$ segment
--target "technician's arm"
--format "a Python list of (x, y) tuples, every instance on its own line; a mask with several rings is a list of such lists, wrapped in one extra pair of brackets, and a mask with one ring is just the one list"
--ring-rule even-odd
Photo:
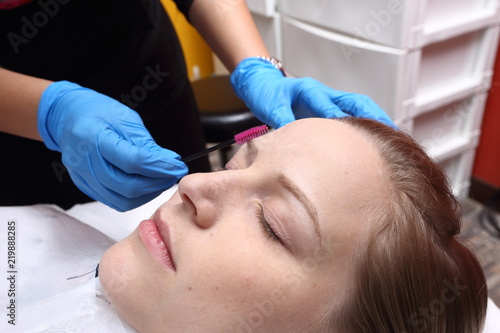
[(195, 0), (191, 6), (189, 13), (190, 20), (193, 25), (203, 37), (218, 56), (226, 67), (232, 72), (241, 61), (248, 57), (263, 56), (269, 56), (268, 51), (254, 23), (245, 1), (246, 0)]
[(274, 67), (270, 62), (256, 57), (268, 57), (269, 54), (256, 27), (246, 4), (245, 0), (194, 0), (189, 10), (189, 18), (191, 22), (208, 43), (224, 64), (231, 72), (231, 82), (236, 93), (260, 120), (273, 127), (278, 128), (296, 119), (307, 117), (343, 117), (349, 115), (373, 118), (390, 125), (395, 126), (385, 112), (372, 100), (366, 96), (334, 90), (313, 79), (307, 78), (285, 78), (280, 70)]
[(1, 68), (0, 69), (0, 131), (3, 132), (41, 141), (42, 140), (37, 129), (37, 111), (40, 98), (43, 92), (52, 82), (47, 80), (32, 77), (17, 73)]
[(63, 163), (67, 168), (72, 179), (79, 189), (91, 197), (121, 211), (132, 209), (149, 201), (176, 183), (188, 170), (178, 154), (157, 145), (145, 127), (139, 115), (128, 107), (109, 97), (71, 82), (66, 81), (52, 82), (0, 69), (0, 131), (37, 140), (42, 140), (49, 149), (61, 152)]

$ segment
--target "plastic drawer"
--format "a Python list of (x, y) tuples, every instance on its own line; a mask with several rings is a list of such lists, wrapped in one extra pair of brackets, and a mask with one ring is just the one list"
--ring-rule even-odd
[(275, 13), (271, 16), (266, 16), (254, 13), (252, 13), (252, 17), (267, 48), (269, 52), (272, 56), (282, 60), (281, 33), (281, 22), (279, 13)]
[(412, 122), (411, 135), (421, 144), (426, 148), (430, 156), (438, 160), (443, 160), (447, 159), (468, 147), (475, 146), (479, 137), (480, 133), (483, 111), (487, 97), (486, 91), (461, 100), (422, 114), (414, 118)]
[(271, 17), (275, 14), (276, 10), (276, 0), (246, 0), (248, 6), (250, 11), (253, 13), (261, 15), (267, 17)]
[(493, 73), (493, 63), (498, 43), (499, 33), (499, 26), (494, 26), (426, 46), (422, 49), (416, 85), (415, 100), (415, 113), (418, 114), (445, 104), (453, 100), (457, 100), (476, 91), (481, 87), (486, 88), (490, 86)]
[(415, 48), (446, 39), (468, 32), (480, 29), (498, 22), (500, 15), (498, 0), (395, 0), (332, 0), (328, 1), (320, 0), (279, 0), (279, 9), (283, 14), (300, 20), (364, 40), (397, 48)]
[(292, 75), (302, 77), (312, 77), (335, 89), (359, 93), (370, 96), (376, 102), (394, 119), (405, 118), (405, 113), (402, 106), (413, 97), (414, 86), (416, 74), (411, 72), (418, 68), (419, 52), (410, 52), (364, 42), (301, 22), (282, 15), (282, 41), (283, 53), (282, 57), (286, 70)]
[(373, 99), (395, 120), (405, 119), (463, 98), (481, 89), (486, 90), (491, 83), (492, 64), (498, 41), (498, 26), (487, 28), (434, 44), (422, 49), (407, 50), (388, 47), (362, 41), (308, 24), (282, 15), (282, 33), (283, 61), (288, 71), (295, 76), (311, 76), (335, 89), (349, 91), (368, 95)]
[(475, 148), (469, 148), (448, 159), (438, 162), (438, 163), (448, 176), (450, 184), (454, 194), (459, 200), (463, 200), (467, 198), (469, 194), (472, 172), (476, 150)]

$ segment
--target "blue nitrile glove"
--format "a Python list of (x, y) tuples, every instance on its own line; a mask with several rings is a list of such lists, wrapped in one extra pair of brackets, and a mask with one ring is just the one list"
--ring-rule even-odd
[(278, 128), (296, 119), (311, 117), (338, 118), (348, 116), (371, 118), (396, 128), (389, 116), (371, 99), (364, 95), (334, 90), (311, 78), (288, 78), (268, 61), (257, 57), (246, 58), (239, 64), (231, 75), (231, 83), (236, 93), (246, 104), (258, 119), (274, 128)]
[(38, 130), (45, 144), (48, 148), (62, 153), (62, 160), (75, 184), (87, 195), (119, 211), (125, 211), (141, 205), (151, 200), (173, 185), (188, 172), (187, 166), (179, 160), (180, 156), (174, 152), (162, 148), (156, 144), (137, 113), (114, 99), (67, 81), (59, 81), (51, 84), (43, 93), (38, 108)]

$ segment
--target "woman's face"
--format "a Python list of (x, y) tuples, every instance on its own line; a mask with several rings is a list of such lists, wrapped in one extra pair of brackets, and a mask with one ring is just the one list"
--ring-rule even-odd
[(189, 175), (182, 179), (174, 196), (157, 210), (151, 220), (143, 221), (131, 235), (108, 250), (103, 257), (100, 266), (100, 278), (105, 293), (116, 309), (130, 324), (141, 332), (302, 332), (338, 303), (343, 293), (349, 289), (353, 273), (352, 261), (364, 244), (363, 234), (370, 205), (381, 199), (384, 186), (380, 175), (381, 163), (371, 144), (353, 128), (341, 122), (324, 119), (303, 119), (244, 144), (228, 164), (226, 171)]

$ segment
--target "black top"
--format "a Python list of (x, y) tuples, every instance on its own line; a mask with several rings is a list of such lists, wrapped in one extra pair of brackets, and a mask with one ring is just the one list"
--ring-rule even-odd
[[(0, 11), (0, 66), (13, 71), (54, 81), (67, 80), (95, 90), (118, 100), (139, 112), (146, 126), (159, 145), (185, 156), (204, 148), (204, 141), (195, 102), (186, 72), (183, 54), (172, 24), (159, 0), (54, 0), (50, 1), (37, 1), (9, 10)], [(56, 203), (64, 208), (89, 199), (74, 186), (61, 162), (60, 154), (47, 149), (43, 143), (0, 133), (0, 205), (8, 205), (42, 203)], [(207, 171), (209, 167), (207, 159), (189, 164), (190, 171)], [(186, 15), (192, 1), (176, 1), (178, 7)], [(149, 83), (159, 83), (144, 85), (145, 77)]]

